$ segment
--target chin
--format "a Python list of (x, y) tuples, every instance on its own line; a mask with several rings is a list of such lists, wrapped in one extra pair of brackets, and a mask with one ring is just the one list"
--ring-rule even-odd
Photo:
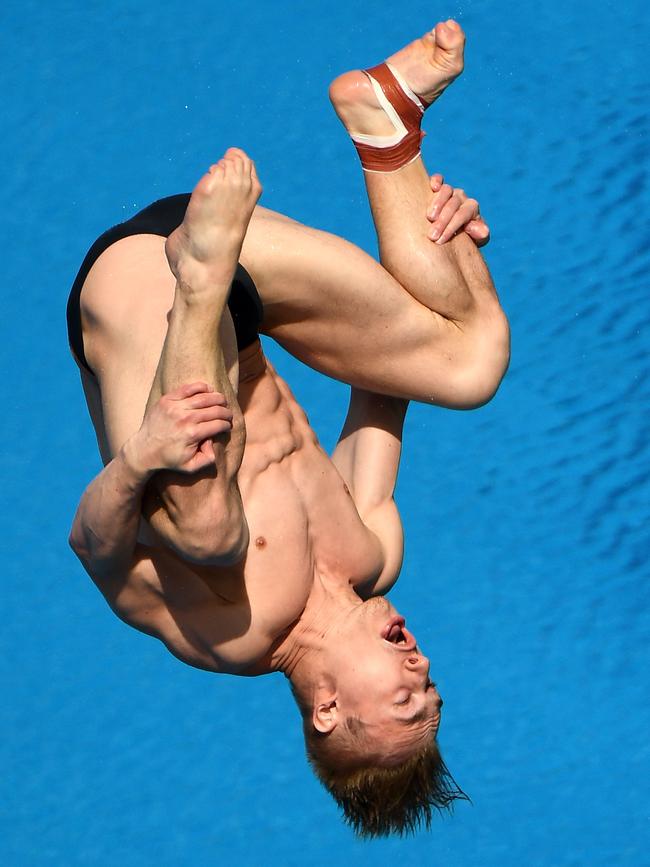
[(393, 610), (393, 606), (385, 596), (374, 596), (367, 599), (363, 602), (363, 607), (365, 611), (381, 611), (383, 615)]

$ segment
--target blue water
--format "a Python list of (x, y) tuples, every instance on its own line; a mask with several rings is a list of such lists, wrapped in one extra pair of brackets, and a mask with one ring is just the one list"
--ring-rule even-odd
[[(0, 11), (3, 123), (0, 151), (3, 182), (2, 452), (3, 626), (0, 632), (2, 790), (0, 794), (0, 862), (7, 865), (265, 865), (414, 863), (450, 867), (648, 865), (649, 599), (648, 297), (650, 258), (648, 179), (650, 88), (643, 59), (650, 37), (645, 4), (549, 0), (535, 6), (511, 2), (423, 3), (263, 2), (42, 2), (8, 0)], [(427, 650), (446, 705), (441, 740), (448, 765), (474, 801), (413, 839), (359, 844), (340, 823), (334, 806), (307, 770), (293, 704), (281, 680), (219, 678), (185, 667), (151, 639), (128, 629), (110, 613), (66, 546), (67, 531), (79, 494), (100, 465), (74, 367), (67, 352), (63, 313), (67, 287), (89, 242), (106, 227), (157, 197), (186, 189), (229, 144), (245, 147), (256, 159), (265, 184), (264, 205), (341, 234), (372, 252), (374, 241), (359, 169), (326, 99), (326, 84), (338, 71), (374, 61), (450, 14), (461, 19), (469, 38), (467, 73), (429, 114), (424, 152), (429, 166), (477, 196), (494, 233), (486, 255), (513, 325), (513, 362), (500, 394), (488, 407), (468, 415), (414, 406), (408, 421), (398, 495), (407, 535), (406, 567), (392, 597)], [(345, 408), (346, 391), (267, 347), (327, 446), (334, 444)]]

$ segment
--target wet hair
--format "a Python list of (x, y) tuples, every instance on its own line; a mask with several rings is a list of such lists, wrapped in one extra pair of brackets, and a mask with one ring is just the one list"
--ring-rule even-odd
[(347, 719), (334, 739), (334, 732), (324, 734), (316, 730), (311, 721), (311, 711), (307, 712), (294, 691), (303, 716), (303, 729), (308, 760), (316, 776), (337, 802), (347, 823), (359, 837), (368, 838), (384, 836), (413, 834), (421, 828), (430, 829), (434, 812), (452, 812), (456, 800), (470, 800), (459, 787), (446, 767), (433, 733), (420, 749), (401, 764), (392, 766), (382, 766), (372, 754), (363, 722), (355, 718)]

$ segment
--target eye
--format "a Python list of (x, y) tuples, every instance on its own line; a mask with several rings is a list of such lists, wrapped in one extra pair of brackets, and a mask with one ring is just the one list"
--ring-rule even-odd
[(406, 705), (410, 701), (411, 695), (410, 693), (406, 695), (406, 697), (402, 700), (395, 701), (397, 705)]

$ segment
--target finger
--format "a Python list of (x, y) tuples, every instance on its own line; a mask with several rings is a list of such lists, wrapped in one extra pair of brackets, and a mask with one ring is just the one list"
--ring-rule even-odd
[(438, 192), (442, 186), (444, 182), (444, 178), (441, 174), (437, 173), (431, 176), (430, 181), (431, 187), (434, 192)]
[(218, 405), (193, 411), (189, 417), (190, 423), (196, 425), (220, 419), (231, 422), (233, 417), (233, 411), (228, 407), (221, 405)]
[(437, 240), (436, 244), (444, 244), (469, 222), (476, 217), (477, 203), (472, 200), (468, 200), (461, 205), (457, 211), (449, 221)]
[(488, 226), (480, 217), (479, 219), (471, 220), (465, 227), (465, 231), (479, 247), (483, 246), (489, 242), (490, 238), (490, 231)]
[(213, 438), (225, 433), (229, 433), (232, 429), (232, 421), (225, 419), (218, 419), (195, 425), (192, 431), (193, 435), (191, 439), (193, 443)]
[(431, 220), (435, 220), (439, 214), (441, 209), (453, 195), (454, 189), (448, 184), (443, 183), (437, 193), (434, 193), (431, 202), (427, 211), (427, 217)]
[(200, 393), (210, 392), (210, 387), (204, 382), (195, 382), (184, 384), (167, 393), (167, 397), (176, 400), (184, 399)]
[(452, 197), (454, 193), (454, 189), (448, 184), (443, 184), (438, 192), (434, 196), (427, 212), (427, 216), (430, 221), (435, 221), (439, 216), (442, 209)]
[(435, 221), (428, 236), (433, 240), (439, 239), (445, 231), (451, 220), (461, 207), (462, 204), (458, 197), (454, 196), (445, 205)]
[(213, 406), (227, 406), (227, 401), (225, 396), (218, 392), (207, 391), (207, 392), (198, 394), (186, 399), (186, 408), (189, 410), (200, 409)]

